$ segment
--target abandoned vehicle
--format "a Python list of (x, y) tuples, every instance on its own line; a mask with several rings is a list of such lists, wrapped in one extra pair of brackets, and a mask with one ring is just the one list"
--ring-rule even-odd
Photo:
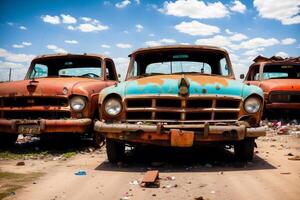
[(125, 145), (135, 146), (145, 144), (179, 147), (190, 147), (205, 144), (217, 144), (234, 146), (235, 154), (239, 159), (252, 160), (255, 143), (255, 138), (265, 135), (265, 129), (260, 124), (263, 105), (263, 91), (258, 87), (245, 84), (235, 80), (230, 60), (227, 52), (221, 48), (206, 46), (197, 46), (179, 45), (145, 48), (139, 49), (131, 54), (126, 80), (113, 86), (103, 89), (99, 96), (99, 105), (100, 119), (95, 124), (94, 128), (97, 135), (106, 137), (107, 156), (110, 162), (115, 162), (123, 158), (125, 150)]
[(97, 105), (99, 92), (104, 88), (115, 84), (118, 79), (112, 59), (101, 55), (87, 54), (80, 55), (62, 54), (56, 54), (54, 55), (45, 55), (37, 57), (32, 61), (24, 80), (11, 82), (1, 83), (0, 88), (0, 142), (3, 144), (11, 144), (16, 141), (18, 134), (27, 134), (41, 136), (41, 138), (47, 138), (55, 136), (59, 133), (68, 133), (68, 135), (83, 135), (87, 133), (91, 134), (93, 129), (93, 120), (98, 117)]

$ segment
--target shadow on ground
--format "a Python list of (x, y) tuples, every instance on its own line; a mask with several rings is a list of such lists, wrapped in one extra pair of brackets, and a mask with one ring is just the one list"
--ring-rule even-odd
[(33, 138), (32, 140), (25, 142), (21, 143), (17, 143), (12, 146), (8, 147), (0, 147), (0, 159), (15, 159), (30, 158), (34, 159), (41, 158), (49, 156), (57, 156), (64, 155), (66, 158), (74, 155), (78, 152), (85, 151), (90, 147), (94, 148), (94, 149), (98, 148), (91, 139), (75, 139), (77, 140), (63, 138), (65, 139), (58, 138), (54, 140), (46, 140), (42, 141), (38, 138)]
[(204, 147), (192, 149), (180, 149), (157, 147), (145, 147), (128, 153), (123, 163), (111, 164), (107, 160), (96, 167), (96, 170), (113, 171), (136, 172), (141, 172), (153, 169), (157, 169), (162, 172), (188, 172), (193, 171), (198, 172), (205, 171), (207, 172), (222, 171), (257, 170), (270, 169), (275, 169), (275, 167), (255, 154), (254, 158), (252, 162), (240, 162), (236, 160), (232, 151), (227, 149), (215, 147)]

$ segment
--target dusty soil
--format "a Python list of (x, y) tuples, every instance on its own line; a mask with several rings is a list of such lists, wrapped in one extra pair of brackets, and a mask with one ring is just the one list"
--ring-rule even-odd
[[(235, 199), (300, 199), (300, 161), (287, 159), (300, 154), (300, 140), (299, 136), (269, 134), (269, 136), (257, 140), (258, 147), (253, 162), (246, 163), (240, 163), (235, 160), (231, 151), (213, 148), (203, 148), (195, 150), (179, 150), (146, 148), (128, 156), (125, 162), (113, 165), (108, 162), (106, 157), (105, 148), (94, 151), (82, 151), (67, 159), (46, 159), (42, 158), (32, 159), (6, 159), (0, 161), (0, 170), (5, 172), (22, 173), (45, 173), (45, 175), (23, 185), (23, 187), (5, 199), (30, 200), (34, 199), (45, 200), (53, 199), (57, 200), (64, 199), (80, 200), (85, 199), (103, 199), (107, 200), (124, 199), (199, 199)], [(143, 188), (136, 184), (142, 180), (144, 173), (150, 169), (159, 169), (160, 188)], [(85, 170), (86, 176), (80, 176), (74, 175), (80, 170)], [(25, 161), (25, 166), (15, 166), (18, 161)]]

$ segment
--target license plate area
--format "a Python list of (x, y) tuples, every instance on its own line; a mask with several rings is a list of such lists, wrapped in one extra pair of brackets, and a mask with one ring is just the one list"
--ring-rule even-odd
[(23, 125), (19, 125), (18, 128), (18, 133), (21, 134), (40, 134), (40, 126), (38, 125), (27, 124), (25, 125), (21, 124)]
[(194, 132), (192, 131), (184, 131), (177, 129), (171, 129), (171, 146), (178, 147), (191, 147), (193, 145), (194, 137)]

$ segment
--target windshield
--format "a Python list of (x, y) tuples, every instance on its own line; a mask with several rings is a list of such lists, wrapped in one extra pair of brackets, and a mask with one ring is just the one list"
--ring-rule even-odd
[(80, 58), (76, 57), (72, 58), (68, 57), (64, 58), (59, 57), (61, 58), (46, 58), (43, 60), (38, 61), (34, 63), (29, 74), (29, 78), (33, 78), (54, 77), (79, 77), (94, 78), (99, 79), (101, 76), (101, 62), (99, 59), (93, 58)]
[(227, 76), (231, 75), (231, 71), (228, 65), (227, 59), (224, 54), (220, 53), (203, 51), (168, 51), (164, 52), (152, 52), (140, 54), (136, 55), (130, 70), (129, 73), (129, 77), (133, 77), (148, 76), (164, 74), (180, 74), (187, 73), (191, 74), (195, 73), (197, 74), (216, 75)]
[(263, 79), (299, 79), (300, 77), (300, 65), (298, 64), (294, 64), (296, 65), (268, 65), (264, 66), (263, 73)]

